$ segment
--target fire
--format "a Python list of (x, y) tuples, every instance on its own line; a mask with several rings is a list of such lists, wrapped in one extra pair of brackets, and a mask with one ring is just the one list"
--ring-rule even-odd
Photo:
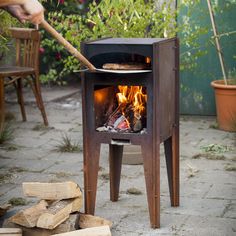
[[(145, 132), (146, 128), (146, 107), (147, 101), (146, 88), (141, 86), (120, 86), (116, 87), (109, 87), (104, 92), (103, 88), (100, 93), (97, 89), (95, 97), (96, 101), (96, 105), (98, 103), (102, 105), (106, 101), (104, 108), (105, 110), (101, 112), (103, 126), (97, 128), (96, 130), (100, 132)], [(116, 97), (114, 97), (114, 92), (116, 92)], [(103, 95), (106, 94), (106, 96)]]
[[(122, 114), (129, 122), (130, 123), (134, 123), (138, 120), (142, 120), (141, 119), (145, 111), (145, 108), (147, 100), (147, 96), (143, 91), (143, 87), (141, 86), (118, 86), (119, 92), (116, 94), (119, 106), (121, 110)], [(133, 117), (133, 121), (132, 122), (129, 116), (131, 112), (129, 111), (132, 110)]]
[(147, 101), (147, 95), (144, 94), (142, 90), (143, 90), (143, 87), (141, 86), (118, 86), (118, 88), (120, 92), (118, 94), (117, 92), (117, 97), (119, 105), (130, 104), (132, 104), (132, 108), (134, 112), (140, 113), (140, 114), (144, 112), (145, 108), (145, 105)]
[(128, 100), (126, 96), (127, 96), (128, 86), (118, 86), (118, 88), (120, 92), (118, 94), (117, 92), (117, 97), (119, 105), (123, 104), (128, 102)]

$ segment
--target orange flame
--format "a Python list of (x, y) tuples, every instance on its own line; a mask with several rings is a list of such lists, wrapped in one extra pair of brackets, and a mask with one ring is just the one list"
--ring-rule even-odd
[(141, 86), (118, 86), (118, 88), (120, 92), (118, 94), (117, 92), (117, 97), (119, 105), (123, 107), (124, 106), (127, 104), (131, 104), (134, 112), (135, 117), (138, 119), (140, 119), (142, 115), (145, 110), (145, 106), (147, 101), (147, 95), (144, 94), (142, 90), (143, 90), (143, 87)]

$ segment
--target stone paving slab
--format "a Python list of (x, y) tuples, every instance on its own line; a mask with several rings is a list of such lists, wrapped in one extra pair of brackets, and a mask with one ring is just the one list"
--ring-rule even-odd
[(191, 235), (198, 236), (207, 236), (205, 235), (214, 236), (231, 236), (235, 235), (236, 230), (235, 223), (235, 219), (228, 219), (217, 217), (208, 217), (210, 216), (204, 217), (194, 216), (190, 216), (186, 221), (179, 232), (177, 233), (180, 235), (187, 236)]
[[(149, 216), (143, 170), (143, 165), (122, 165), (122, 170), (119, 202), (111, 202), (109, 198), (109, 182), (108, 145), (102, 145), (99, 166), (97, 198), (95, 214), (113, 221), (112, 236), (126, 235), (130, 236), (143, 235), (147, 236), (164, 235), (187, 236), (191, 235), (202, 236), (230, 236), (236, 234), (236, 190), (235, 186), (236, 178), (235, 168), (236, 164), (236, 134), (222, 131), (212, 128), (215, 123), (215, 117), (192, 117), (182, 116), (180, 124), (180, 206), (175, 208), (170, 206), (169, 193), (163, 145), (161, 145), (161, 159), (160, 163), (161, 185), (161, 228), (154, 230), (150, 228)], [(23, 197), (21, 182), (32, 181), (50, 182), (61, 181), (74, 181), (79, 184), (83, 192), (83, 155), (82, 151), (74, 153), (58, 152), (55, 147), (62, 141), (63, 135), (67, 135), (71, 141), (76, 142), (82, 149), (82, 123), (81, 94), (72, 89), (63, 87), (59, 89), (43, 89), (46, 109), (50, 125), (48, 129), (42, 129), (42, 118), (34, 103), (30, 103), (30, 95), (26, 106), (28, 122), (22, 122), (19, 108), (12, 98), (12, 103), (7, 103), (7, 110), (15, 115), (15, 120), (11, 121), (14, 131), (14, 139), (4, 145), (0, 145), (0, 204), (6, 203), (13, 197)], [(203, 147), (211, 144), (229, 146), (231, 150), (213, 154), (213, 159), (206, 154)], [(0, 223), (11, 214), (26, 206), (13, 207), (5, 217), (0, 219)], [(139, 195), (129, 194), (127, 190), (134, 187), (142, 193)], [(37, 199), (27, 199), (30, 205)]]
[(227, 206), (227, 208), (225, 212), (224, 213), (223, 217), (226, 218), (234, 219), (235, 221), (236, 217), (236, 200), (232, 200), (234, 201), (230, 201), (230, 202)]
[(205, 197), (209, 199), (212, 198), (222, 199), (226, 199), (231, 200), (236, 199), (236, 187), (235, 183), (233, 184), (230, 183), (226, 184), (221, 184), (215, 183), (210, 189), (206, 195)]
[[(63, 99), (66, 99), (79, 92), (79, 85), (78, 87), (70, 86), (64, 87), (62, 90), (60, 86), (55, 86), (53, 87), (53, 91), (52, 93), (52, 88), (45, 86), (42, 90), (42, 96), (44, 103), (59, 101)], [(33, 93), (32, 90), (25, 88), (23, 92), (24, 92), (24, 100), (26, 104), (31, 103), (35, 103), (35, 98)], [(10, 91), (6, 91), (6, 101), (10, 103), (16, 103), (17, 101), (17, 97), (15, 91), (9, 90)]]
[(229, 200), (213, 199), (193, 198), (185, 197), (181, 197), (181, 201), (180, 206), (175, 208), (169, 207), (167, 207), (164, 211), (167, 213), (171, 213), (185, 215), (206, 216), (216, 217), (220, 217), (223, 215), (225, 208), (229, 202)]

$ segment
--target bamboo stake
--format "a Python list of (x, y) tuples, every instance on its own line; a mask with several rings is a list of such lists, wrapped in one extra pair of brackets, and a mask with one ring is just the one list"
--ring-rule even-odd
[(213, 32), (215, 40), (217, 51), (219, 58), (222, 72), (224, 81), (227, 86), (227, 78), (226, 74), (224, 61), (222, 52), (218, 36), (218, 34), (215, 22), (213, 13), (211, 4), (210, 0), (207, 0), (209, 12), (212, 26), (213, 30)]

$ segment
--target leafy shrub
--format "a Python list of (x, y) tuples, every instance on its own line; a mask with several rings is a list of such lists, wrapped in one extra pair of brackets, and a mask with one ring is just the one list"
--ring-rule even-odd
[[(46, 32), (42, 31), (43, 35), (43, 39), (41, 42), (41, 46), (40, 50), (41, 56), (41, 65), (43, 74), (41, 74), (40, 78), (43, 83), (56, 83), (63, 84), (63, 78), (67, 75), (74, 71), (73, 70), (78, 68), (78, 61), (72, 56), (60, 45), (57, 42), (54, 38)], [(44, 1), (43, 4), (47, 10), (45, 13), (47, 21), (59, 32), (68, 40), (73, 44), (76, 45), (79, 41), (75, 35), (78, 34), (82, 15), (85, 10), (85, 5), (87, 4), (77, 3), (83, 1), (79, 1), (73, 0), (65, 1), (59, 0), (61, 1)]]
[(0, 144), (7, 143), (5, 142), (9, 141), (13, 139), (13, 130), (11, 124), (12, 123), (7, 122), (9, 123), (4, 123), (2, 128), (1, 126), (0, 129)]
[(9, 28), (10, 27), (14, 25), (14, 26), (18, 24), (16, 19), (12, 17), (5, 11), (1, 9), (0, 10), (0, 45), (0, 61), (3, 58), (8, 50), (8, 46)]
[[(60, 11), (49, 12), (47, 18), (50, 24), (79, 50), (80, 50), (80, 42), (90, 39), (95, 39), (105, 37), (163, 37), (165, 29), (171, 24), (173, 25), (172, 30), (169, 34), (169, 36), (174, 36), (175, 32), (175, 21), (173, 21), (173, 10), (170, 10), (170, 5), (167, 4), (163, 5), (161, 11), (156, 11), (155, 1), (148, 1), (148, 3), (143, 0), (122, 0), (118, 1), (112, 0), (104, 0), (99, 3), (93, 1), (89, 6), (89, 10), (85, 15), (79, 14), (74, 14), (66, 15), (63, 9)], [(80, 62), (72, 56), (67, 53), (64, 48), (60, 45), (45, 32), (43, 42), (42, 40), (43, 54), (42, 60), (45, 67), (47, 64), (46, 73), (41, 76), (42, 82), (51, 81), (61, 81), (62, 78), (75, 70), (80, 68)]]
[[(195, 52), (194, 59), (203, 54), (201, 50), (196, 50), (199, 46), (197, 40), (199, 35), (205, 33), (204, 29), (197, 26), (193, 29), (190, 28), (189, 15), (177, 26), (176, 23), (177, 12), (173, 7), (173, 1), (164, 2), (161, 6), (154, 0), (104, 0), (99, 2), (94, 1), (90, 4), (87, 12), (80, 11), (81, 14), (76, 13), (76, 11), (68, 15), (64, 13), (68, 10), (61, 7), (59, 12), (56, 8), (52, 11), (48, 12), (47, 19), (52, 26), (58, 31), (80, 51), (80, 43), (83, 41), (105, 37), (153, 37), (157, 38), (168, 37), (174, 37), (178, 31), (182, 31), (185, 39), (184, 43), (186, 47), (187, 52), (182, 52), (185, 59), (185, 63), (189, 69), (193, 65), (192, 56)], [(42, 43), (43, 65), (47, 72), (41, 78), (43, 82), (60, 81), (65, 76), (80, 68), (80, 62), (72, 56), (48, 34), (45, 31)], [(184, 7), (194, 9), (199, 1), (184, 0), (180, 7)], [(78, 10), (78, 4), (73, 6)]]

